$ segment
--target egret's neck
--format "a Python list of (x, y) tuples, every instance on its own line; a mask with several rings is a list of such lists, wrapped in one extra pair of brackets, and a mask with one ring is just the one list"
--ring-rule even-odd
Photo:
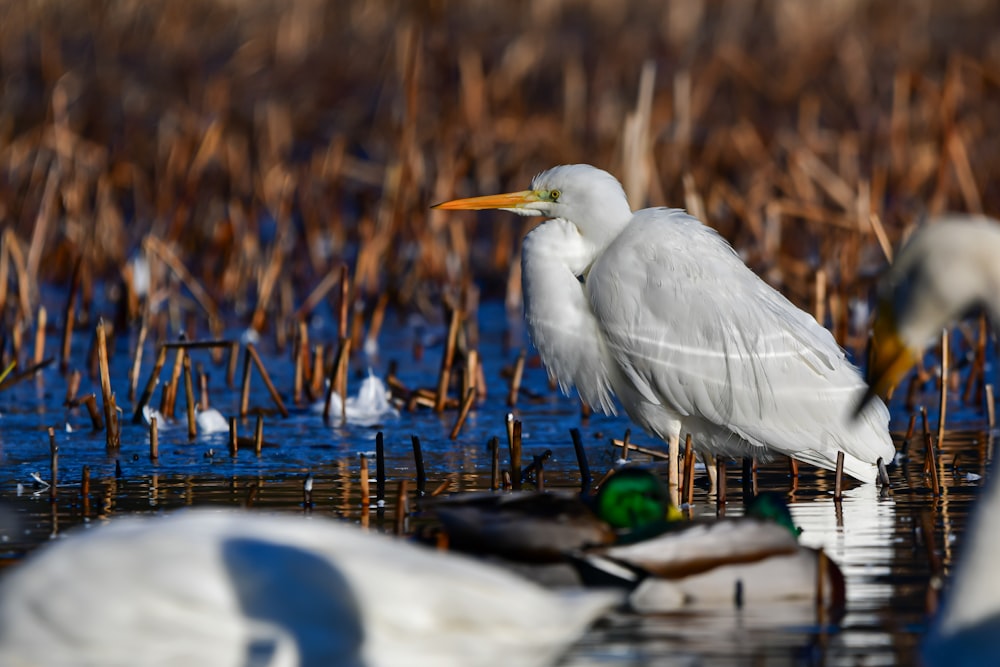
[(550, 271), (555, 275), (565, 274), (567, 269), (575, 278), (584, 275), (604, 245), (585, 239), (575, 225), (564, 219), (556, 218), (542, 223), (528, 234), (524, 240), (522, 260), (525, 268), (530, 268), (531, 272), (540, 278)]

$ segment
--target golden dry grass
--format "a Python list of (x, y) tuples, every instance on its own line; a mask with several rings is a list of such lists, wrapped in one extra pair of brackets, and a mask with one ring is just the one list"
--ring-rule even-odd
[(523, 222), (479, 223), (476, 218), (429, 211), (427, 205), (453, 196), (523, 188), (535, 172), (554, 164), (585, 160), (619, 174), (634, 205), (684, 205), (719, 229), (760, 273), (802, 305), (826, 317), (842, 342), (851, 340), (847, 301), (865, 291), (885, 252), (923, 214), (949, 209), (1000, 212), (1000, 6), (988, 0), (913, 0), (905, 2), (846, 0), (648, 0), (629, 3), (607, 0), (365, 2), (186, 0), (60, 2), (7, 0), (0, 3), (0, 222), (5, 230), (0, 265), (0, 307), (23, 324), (35, 316), (39, 282), (67, 283), (79, 259), (85, 291), (91, 278), (120, 276), (129, 255), (142, 246), (154, 257), (154, 287), (169, 286), (184, 269), (204, 309), (256, 311), (253, 324), (264, 327), (265, 314), (290, 313), (320, 281), (347, 263), (362, 299), (387, 291), (404, 306), (432, 302), (438, 290), (458, 288), (472, 276), (490, 292), (518, 299), (517, 250)]

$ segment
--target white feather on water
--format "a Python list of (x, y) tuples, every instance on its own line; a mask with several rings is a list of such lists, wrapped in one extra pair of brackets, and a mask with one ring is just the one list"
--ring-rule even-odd
[[(196, 423), (199, 435), (209, 435), (228, 432), (229, 428), (228, 420), (221, 412), (213, 408), (196, 412)], [(142, 410), (143, 417), (146, 424), (149, 425), (155, 416), (157, 420), (158, 429), (168, 429), (176, 426), (176, 421), (165, 417), (158, 409), (145, 405)]]
[[(386, 386), (370, 369), (368, 376), (362, 381), (357, 394), (346, 399), (346, 407), (342, 402), (341, 396), (335, 391), (331, 393), (329, 414), (334, 421), (339, 424), (346, 413), (346, 423), (362, 426), (373, 426), (390, 418), (398, 418), (398, 411), (390, 400), (390, 395)], [(323, 413), (324, 403), (319, 401), (312, 406), (313, 412)]]
[(229, 428), (228, 420), (216, 409), (211, 408), (197, 412), (196, 421), (199, 433), (205, 435), (228, 432)]

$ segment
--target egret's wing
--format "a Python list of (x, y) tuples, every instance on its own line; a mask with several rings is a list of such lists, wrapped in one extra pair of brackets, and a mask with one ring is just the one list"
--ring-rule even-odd
[[(651, 208), (637, 213), (625, 232), (616, 239), (594, 265), (586, 281), (591, 305), (603, 328), (608, 348), (639, 395), (651, 405), (665, 405), (683, 418), (692, 417), (725, 428), (748, 441), (830, 468), (838, 450), (870, 464), (880, 456), (889, 461), (895, 453), (887, 432), (888, 412), (880, 402), (855, 421), (850, 417), (851, 409), (864, 390), (864, 383), (829, 332), (752, 273), (719, 235), (682, 211)], [(873, 472), (862, 468), (863, 479), (872, 478)]]

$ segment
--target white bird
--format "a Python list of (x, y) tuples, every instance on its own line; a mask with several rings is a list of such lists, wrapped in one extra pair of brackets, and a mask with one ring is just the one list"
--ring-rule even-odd
[(928, 667), (974, 667), (1000, 664), (1000, 577), (997, 573), (997, 555), (1000, 551), (1000, 532), (996, 528), (996, 519), (1000, 509), (1000, 480), (996, 479), (997, 468), (994, 464), (993, 476), (983, 497), (977, 502), (960, 559), (941, 613), (932, 625), (923, 645), (924, 664)]
[[(357, 395), (347, 397), (345, 406), (340, 395), (335, 391), (330, 393), (330, 404), (329, 413), (338, 423), (342, 415), (346, 417), (346, 423), (368, 427), (377, 425), (399, 416), (398, 411), (391, 401), (391, 394), (382, 380), (369, 368), (368, 376), (361, 383)], [(320, 413), (324, 412), (324, 404), (321, 400), (312, 406), (313, 412)]]
[(77, 666), (169, 665), (345, 667), (550, 665), (597, 616), (621, 599), (611, 592), (550, 592), (494, 566), (367, 533), (346, 524), (315, 518), (190, 510), (167, 517), (125, 517), (46, 546), (24, 564), (10, 569), (0, 584), (0, 665)]
[(534, 228), (524, 240), (522, 262), (526, 315), (531, 337), (548, 370), (566, 392), (574, 385), (586, 403), (613, 414), (615, 394), (631, 419), (676, 448), (681, 436), (690, 432), (696, 447), (704, 453), (764, 457), (774, 451), (832, 470), (839, 450), (845, 452), (845, 472), (865, 482), (877, 478), (876, 460), (891, 461), (895, 452), (888, 431), (888, 411), (880, 401), (868, 408), (860, 420), (852, 420), (852, 410), (866, 389), (863, 380), (828, 331), (749, 270), (723, 238), (682, 210), (658, 208), (632, 212), (620, 183), (611, 174), (588, 165), (557, 166), (536, 176), (528, 191), (451, 201), (437, 206), (442, 209), (503, 209), (523, 215), (542, 215), (554, 218)]
[[(913, 233), (881, 280), (870, 355), (871, 392), (885, 395), (919, 359), (927, 345), (939, 336), (941, 329), (977, 306), (985, 308), (995, 326), (1000, 323), (1000, 222), (982, 215), (949, 214), (929, 221)], [(996, 517), (1000, 510), (1000, 486), (994, 478), (975, 508), (964, 549), (941, 613), (932, 626), (923, 646), (924, 663), (930, 667), (961, 667), (1000, 663), (1000, 578), (997, 574), (996, 558), (1000, 548), (1000, 531), (996, 530)]]
[(210, 435), (220, 433), (228, 432), (230, 428), (228, 421), (224, 415), (219, 411), (213, 408), (197, 411), (196, 421), (198, 432), (203, 435)]
[(941, 329), (976, 306), (985, 307), (995, 325), (1000, 323), (1000, 222), (982, 215), (949, 214), (929, 221), (913, 233), (881, 280), (869, 362), (870, 394), (885, 395), (916, 362), (928, 344), (940, 336)]

